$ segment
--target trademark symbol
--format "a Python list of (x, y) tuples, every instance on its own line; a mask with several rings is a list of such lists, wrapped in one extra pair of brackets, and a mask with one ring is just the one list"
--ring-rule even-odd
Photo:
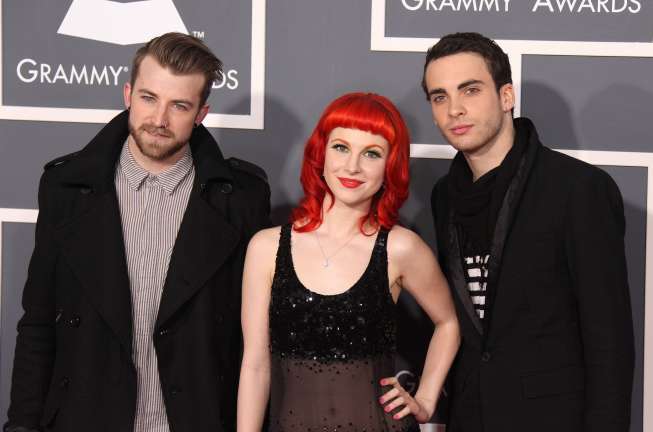
[(197, 38), (200, 39), (204, 39), (205, 37), (205, 32), (203, 31), (192, 31), (192, 35)]

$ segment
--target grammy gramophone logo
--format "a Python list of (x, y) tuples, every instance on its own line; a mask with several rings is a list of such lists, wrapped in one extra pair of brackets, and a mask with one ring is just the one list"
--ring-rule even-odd
[(122, 45), (140, 44), (166, 32), (175, 31), (189, 33), (179, 13), (172, 0), (144, 0), (128, 2), (122, 2), (107, 0), (74, 0), (66, 14), (58, 30), (60, 34)]

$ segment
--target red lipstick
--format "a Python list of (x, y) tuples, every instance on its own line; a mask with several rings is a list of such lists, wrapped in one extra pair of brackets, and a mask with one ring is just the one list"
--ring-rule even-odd
[(355, 188), (359, 186), (364, 183), (364, 182), (357, 180), (348, 178), (338, 177), (338, 179), (344, 187), (349, 188)]

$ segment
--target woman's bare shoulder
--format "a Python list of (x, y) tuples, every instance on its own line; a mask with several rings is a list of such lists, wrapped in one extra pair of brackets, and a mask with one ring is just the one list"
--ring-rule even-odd
[(417, 233), (407, 228), (395, 224), (389, 233), (387, 246), (389, 255), (400, 260), (408, 259), (416, 253), (423, 253), (431, 250), (428, 246)]
[(268, 228), (258, 231), (250, 240), (248, 248), (248, 253), (265, 253), (271, 251), (276, 251), (280, 236), (281, 226), (276, 226), (274, 227)]

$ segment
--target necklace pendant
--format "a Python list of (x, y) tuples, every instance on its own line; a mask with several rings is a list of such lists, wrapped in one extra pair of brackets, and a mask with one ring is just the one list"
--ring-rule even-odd
[(328, 260), (324, 260), (323, 265), (324, 268), (329, 267), (329, 260), (327, 259)]

